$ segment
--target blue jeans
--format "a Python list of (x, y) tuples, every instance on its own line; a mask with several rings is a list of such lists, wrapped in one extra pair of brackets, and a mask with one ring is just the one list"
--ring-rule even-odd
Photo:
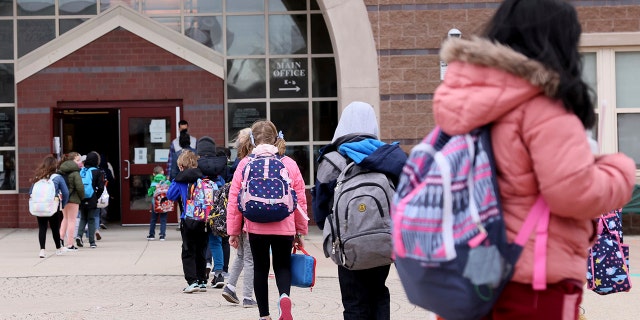
[(89, 224), (88, 225), (88, 236), (90, 244), (95, 244), (96, 219), (96, 214), (99, 214), (100, 210), (99, 208), (89, 208), (81, 205), (79, 210), (80, 216), (80, 223), (79, 221), (77, 236), (75, 237), (82, 239), (82, 235), (84, 231), (85, 225)]
[(166, 233), (167, 214), (166, 212), (162, 213), (157, 213), (153, 210), (151, 210), (151, 216), (149, 232), (149, 236), (154, 237), (155, 237), (155, 231), (156, 223), (159, 217), (160, 223), (160, 234), (159, 232), (160, 237), (165, 237)]
[(222, 247), (222, 240), (220, 236), (217, 236), (210, 232), (209, 231), (208, 238), (208, 246), (210, 251), (213, 258), (213, 270), (221, 272), (223, 271), (223, 267), (224, 259)]

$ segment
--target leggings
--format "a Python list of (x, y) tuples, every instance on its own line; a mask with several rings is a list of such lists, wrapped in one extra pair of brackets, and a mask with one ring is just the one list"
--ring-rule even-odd
[(79, 204), (69, 202), (62, 210), (63, 218), (60, 229), (60, 238), (66, 242), (67, 246), (72, 246), (76, 233), (77, 215), (78, 217)]
[(290, 296), (291, 280), (291, 275), (290, 262), (294, 236), (270, 235), (253, 234), (249, 233), (249, 241), (254, 262), (254, 290), (261, 318), (269, 315), (268, 284), (268, 279), (270, 267), (270, 254), (269, 250), (271, 247), (271, 253), (273, 257), (273, 267), (277, 286), (280, 296), (284, 293)]
[(62, 214), (60, 210), (50, 217), (37, 217), (39, 229), (38, 239), (39, 238), (40, 249), (45, 249), (47, 227), (47, 223), (51, 229), (54, 242), (56, 249), (61, 249), (60, 240), (60, 230), (59, 232), (61, 218)]

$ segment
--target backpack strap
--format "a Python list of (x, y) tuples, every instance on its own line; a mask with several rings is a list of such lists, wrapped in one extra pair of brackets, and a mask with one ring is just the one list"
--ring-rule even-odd
[(536, 230), (534, 253), (534, 262), (533, 281), (532, 285), (535, 290), (546, 290), (546, 264), (547, 250), (548, 228), (550, 217), (550, 209), (541, 195), (540, 195), (529, 212), (526, 219), (517, 235), (515, 242), (519, 246), (524, 247), (535, 226)]

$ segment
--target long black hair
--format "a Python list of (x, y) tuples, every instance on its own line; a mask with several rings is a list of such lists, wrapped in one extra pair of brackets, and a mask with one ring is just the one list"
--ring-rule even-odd
[(581, 33), (581, 26), (578, 20), (575, 8), (564, 0), (505, 0), (500, 6), (486, 27), (482, 35), (490, 40), (506, 45), (531, 59), (538, 61), (551, 70), (559, 74), (560, 78), (558, 89), (554, 98), (561, 100), (567, 110), (577, 115), (585, 128), (592, 128), (595, 122), (595, 112), (588, 85), (582, 79), (582, 59), (578, 50), (578, 45)]

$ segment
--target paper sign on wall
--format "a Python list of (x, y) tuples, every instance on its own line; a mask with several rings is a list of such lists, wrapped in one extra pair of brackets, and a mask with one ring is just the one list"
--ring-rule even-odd
[(154, 162), (166, 162), (168, 161), (169, 149), (155, 149), (155, 157)]
[(134, 154), (135, 152), (134, 160), (134, 164), (147, 164), (147, 148), (134, 148)]
[(166, 142), (166, 120), (164, 119), (152, 119), (150, 124), (149, 126), (150, 138), (150, 142), (155, 143), (162, 143)]

